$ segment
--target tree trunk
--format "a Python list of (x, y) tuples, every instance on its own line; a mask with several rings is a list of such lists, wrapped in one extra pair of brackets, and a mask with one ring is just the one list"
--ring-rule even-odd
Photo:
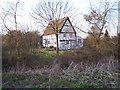
[(95, 48), (98, 50), (100, 46), (100, 38), (97, 37), (95, 38), (94, 39)]
[(99, 47), (99, 40), (97, 40), (96, 43), (96, 48), (98, 51)]
[(58, 38), (58, 34), (56, 34), (56, 45), (57, 43), (56, 49), (56, 53), (55, 62), (56, 64), (59, 63), (59, 47)]
[(120, 33), (118, 33), (118, 58), (120, 61)]
[(58, 57), (59, 55), (59, 47), (58, 38), (58, 34), (56, 34), (56, 44), (57, 42), (56, 51)]

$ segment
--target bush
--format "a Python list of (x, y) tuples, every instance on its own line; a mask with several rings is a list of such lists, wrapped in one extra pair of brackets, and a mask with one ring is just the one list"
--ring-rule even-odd
[(50, 46), (46, 49), (49, 51), (53, 51), (56, 50), (56, 47), (52, 46)]
[(36, 49), (26, 50), (22, 49), (24, 50), (20, 50), (20, 54), (18, 55), (16, 52), (16, 50), (5, 50), (3, 51), (2, 66), (3, 71), (11, 71), (9, 70), (13, 69), (15, 70), (24, 68), (26, 69), (30, 68), (33, 69), (38, 68), (42, 68), (46, 66), (51, 66), (53, 62), (54, 58), (53, 57), (50, 53), (41, 51), (42, 50)]
[[(79, 65), (75, 64), (69, 64), (69, 66), (68, 68), (60, 70), (60, 67), (56, 67), (56, 65), (55, 65), (51, 68), (44, 68), (36, 70), (31, 70), (23, 72), (4, 73), (3, 74), (3, 88), (12, 88), (12, 87), (16, 88), (20, 87), (25, 88), (25, 87), (34, 88), (34, 87), (39, 88), (49, 88), (47, 87), (54, 88), (120, 88), (118, 83), (120, 82), (118, 78), (119, 73), (115, 71), (116, 67), (116, 64), (112, 62), (116, 61), (115, 59), (110, 57), (110, 58), (105, 59), (106, 62), (101, 62), (100, 60), (97, 64), (91, 65), (90, 66), (88, 61), (88, 63), (83, 63), (82, 61)], [(72, 68), (69, 67), (73, 66)], [(45, 73), (46, 72), (48, 73)]]
[(105, 57), (102, 53), (93, 48), (89, 49), (84, 48), (79, 50), (74, 50), (74, 52), (69, 52), (71, 51), (66, 52), (62, 55), (60, 55), (60, 59), (61, 65), (64, 69), (65, 68), (73, 61), (76, 63), (78, 63), (78, 64), (82, 62), (84, 63), (88, 63), (89, 61), (89, 64), (95, 64), (101, 60)]
[(54, 46), (49, 46), (49, 48), (54, 48)]

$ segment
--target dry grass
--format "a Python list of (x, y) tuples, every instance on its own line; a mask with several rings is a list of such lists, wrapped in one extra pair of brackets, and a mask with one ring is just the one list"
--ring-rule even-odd
[[(116, 60), (112, 57), (108, 57), (110, 58), (105, 58), (105, 59), (100, 61), (96, 64), (92, 64), (86, 63), (81, 62), (80, 64), (76, 64), (76, 63), (72, 61), (66, 69), (61, 68), (60, 65), (57, 64), (52, 67), (48, 68), (35, 69), (35, 70), (30, 69), (25, 71), (23, 70), (14, 71), (14, 70), (8, 73), (23, 74), (36, 75), (36, 74), (44, 76), (45, 75), (46, 75), (48, 79), (44, 84), (46, 83), (47, 86), (45, 86), (49, 88), (58, 87), (70, 87), (75, 88), (76, 87), (78, 88), (85, 87), (83, 88), (88, 87), (109, 88), (117, 88), (118, 86), (118, 79), (117, 64), (117, 60)], [(62, 84), (64, 79), (65, 81), (66, 79), (66, 83), (71, 83), (70, 84), (70, 86), (69, 85), (68, 86), (64, 84), (64, 85)], [(3, 84), (4, 84), (7, 82), (3, 80), (4, 81)], [(62, 86), (60, 86), (61, 84)]]

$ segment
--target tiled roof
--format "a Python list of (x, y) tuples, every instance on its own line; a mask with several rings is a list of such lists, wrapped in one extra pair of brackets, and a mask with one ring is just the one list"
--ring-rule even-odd
[[(52, 21), (50, 21), (43, 34), (44, 35), (46, 35), (55, 34), (55, 33), (51, 24), (54, 22)], [(70, 19), (68, 17), (64, 17), (64, 18), (58, 20), (58, 34), (60, 32), (63, 26), (67, 19), (68, 20)]]

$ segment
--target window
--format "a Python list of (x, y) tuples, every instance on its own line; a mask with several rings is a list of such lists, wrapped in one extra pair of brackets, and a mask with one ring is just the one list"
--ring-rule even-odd
[(82, 43), (81, 39), (78, 39), (78, 43)]
[(63, 26), (69, 27), (70, 26), (66, 24), (66, 25)]
[(44, 40), (44, 44), (47, 44), (47, 40), (45, 38)]
[(50, 41), (48, 41), (48, 44), (50, 44)]
[(66, 33), (65, 34), (64, 32), (63, 37), (66, 37)]
[(69, 41), (66, 41), (66, 44), (69, 44)]
[(72, 37), (72, 33), (70, 33), (69, 36)]
[(65, 48), (65, 44), (62, 44), (62, 47)]

